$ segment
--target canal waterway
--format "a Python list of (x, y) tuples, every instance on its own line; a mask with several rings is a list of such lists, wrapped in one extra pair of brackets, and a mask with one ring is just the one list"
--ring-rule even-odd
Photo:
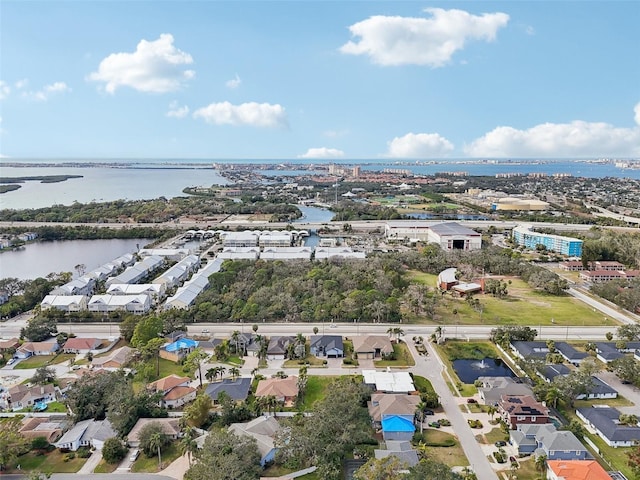
[(106, 240), (79, 240), (36, 242), (27, 244), (23, 249), (0, 252), (0, 278), (8, 278), (13, 277), (25, 280), (43, 277), (53, 272), (70, 272), (76, 277), (75, 265), (84, 264), (87, 272), (113, 260), (126, 253), (135, 253), (138, 245), (141, 249), (150, 241), (145, 239), (108, 239)]

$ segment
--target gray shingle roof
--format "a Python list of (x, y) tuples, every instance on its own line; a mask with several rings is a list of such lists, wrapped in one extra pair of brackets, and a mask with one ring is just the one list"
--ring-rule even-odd
[(225, 379), (221, 382), (212, 383), (207, 386), (205, 393), (210, 396), (213, 400), (217, 400), (220, 392), (226, 392), (231, 399), (238, 401), (246, 399), (251, 385), (251, 378), (244, 377), (240, 377), (235, 379)]

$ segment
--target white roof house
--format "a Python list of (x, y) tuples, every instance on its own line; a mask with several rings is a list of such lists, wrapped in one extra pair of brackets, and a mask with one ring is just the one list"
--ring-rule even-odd
[(194, 302), (196, 297), (209, 286), (208, 278), (210, 275), (219, 271), (224, 260), (217, 257), (214, 261), (208, 263), (197, 271), (190, 280), (186, 282), (182, 287), (178, 288), (175, 294), (167, 299), (165, 303), (165, 308), (168, 309), (172, 308), (185, 309), (189, 308)]
[(112, 284), (108, 287), (107, 292), (108, 295), (139, 295), (144, 294), (148, 295), (153, 303), (165, 295), (166, 288), (164, 284), (156, 283), (147, 283), (145, 284)]
[(164, 273), (153, 280), (153, 283), (160, 283), (166, 285), (169, 289), (185, 281), (194, 270), (198, 268), (200, 261), (199, 257), (196, 255), (188, 255), (175, 265), (170, 268)]
[(48, 295), (41, 301), (41, 308), (43, 311), (52, 308), (67, 312), (77, 312), (87, 310), (87, 296), (83, 295)]
[(228, 260), (256, 260), (259, 256), (259, 250), (250, 248), (226, 248), (216, 256), (218, 258)]
[(148, 275), (162, 266), (165, 262), (164, 258), (159, 256), (148, 256), (128, 268), (118, 276), (109, 278), (106, 283), (109, 286), (116, 283), (137, 283)]
[(310, 260), (312, 255), (312, 247), (265, 247), (263, 251), (260, 254), (260, 258), (264, 260), (291, 260), (295, 259)]
[(291, 232), (270, 232), (259, 236), (259, 245), (263, 247), (290, 247), (292, 243), (293, 237)]
[(116, 311), (126, 311), (138, 314), (147, 313), (151, 307), (151, 300), (147, 294), (141, 294), (137, 295), (95, 295), (91, 297), (88, 304), (88, 308), (90, 312), (106, 313)]
[(95, 285), (95, 280), (89, 276), (85, 276), (73, 280), (52, 290), (50, 293), (53, 295), (87, 295), (91, 294)]
[(223, 245), (226, 247), (253, 247), (258, 246), (259, 232), (255, 233), (250, 231), (244, 231), (242, 232), (224, 232), (219, 235), (222, 237)]
[(416, 390), (409, 372), (394, 372), (386, 371), (382, 372), (374, 370), (362, 370), (365, 384), (375, 386), (375, 390), (378, 391), (390, 393), (405, 393), (412, 392)]
[(317, 247), (315, 250), (315, 259), (327, 259), (336, 257), (343, 258), (347, 258), (362, 259), (366, 258), (365, 252), (361, 252), (355, 251), (348, 247)]

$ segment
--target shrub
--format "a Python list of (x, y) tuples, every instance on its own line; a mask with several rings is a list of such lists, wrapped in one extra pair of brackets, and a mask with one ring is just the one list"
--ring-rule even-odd
[(127, 449), (119, 438), (110, 438), (105, 441), (104, 446), (102, 451), (102, 455), (104, 459), (107, 463), (112, 464), (119, 463), (125, 456), (127, 452)]
[(88, 458), (91, 456), (91, 452), (88, 448), (84, 447), (77, 449), (76, 456), (77, 454), (78, 458)]
[(501, 463), (501, 464), (506, 462), (505, 457), (499, 452), (497, 451), (493, 453), (493, 455), (497, 463)]
[(50, 445), (46, 438), (42, 436), (39, 436), (32, 439), (31, 444), (31, 448), (34, 450), (44, 450), (48, 449), (49, 445)]
[(63, 459), (64, 462), (67, 462), (71, 460), (75, 459), (76, 455), (74, 452), (70, 452), (66, 454)]

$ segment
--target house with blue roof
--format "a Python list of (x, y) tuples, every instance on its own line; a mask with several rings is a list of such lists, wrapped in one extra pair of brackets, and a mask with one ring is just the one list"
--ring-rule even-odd
[(198, 346), (198, 341), (186, 337), (178, 339), (174, 342), (164, 345), (159, 351), (159, 357), (176, 362), (178, 362), (182, 360)]
[(382, 428), (383, 438), (385, 441), (390, 440), (410, 441), (415, 433), (415, 426), (412, 421), (398, 415), (390, 415), (390, 416), (383, 418), (381, 422)]

